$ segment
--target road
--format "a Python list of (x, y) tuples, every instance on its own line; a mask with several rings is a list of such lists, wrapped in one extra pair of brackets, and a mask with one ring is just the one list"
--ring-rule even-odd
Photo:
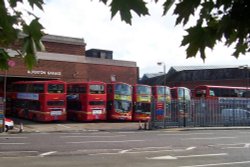
[(34, 133), (4, 134), (0, 135), (0, 166), (9, 167), (30, 167), (34, 166), (39, 167), (52, 166), (56, 167), (81, 166), (104, 166), (111, 167), (120, 166), (129, 167), (133, 166), (146, 167), (167, 167), (198, 167), (221, 166), (233, 166), (246, 167), (250, 166), (250, 130), (206, 130), (184, 131), (168, 131), (164, 130), (154, 131), (140, 131), (94, 131), (54, 133)]

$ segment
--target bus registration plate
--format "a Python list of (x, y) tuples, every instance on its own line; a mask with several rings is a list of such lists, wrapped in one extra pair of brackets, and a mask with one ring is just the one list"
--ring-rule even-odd
[(92, 112), (94, 114), (102, 114), (102, 110), (100, 109), (93, 109)]
[(51, 116), (55, 116), (62, 115), (62, 111), (51, 111)]

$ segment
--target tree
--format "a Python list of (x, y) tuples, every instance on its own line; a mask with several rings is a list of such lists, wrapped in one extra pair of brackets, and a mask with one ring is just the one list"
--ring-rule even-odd
[[(163, 4), (163, 15), (166, 15), (171, 7), (174, 7), (174, 14), (177, 15), (176, 25), (180, 24), (187, 25), (187, 24), (193, 14), (197, 19), (196, 25), (186, 28), (187, 34), (182, 41), (181, 46), (187, 46), (186, 52), (187, 54), (187, 58), (194, 57), (199, 53), (203, 61), (206, 58), (205, 49), (209, 48), (213, 49), (217, 42), (222, 42), (227, 46), (235, 45), (235, 49), (233, 54), (237, 59), (240, 55), (250, 51), (250, 0), (166, 0)], [(17, 9), (18, 4), (24, 4), (24, 0), (0, 0), (0, 69), (8, 70), (8, 60), (11, 58), (5, 48), (12, 48), (11, 46), (18, 41), (21, 42), (22, 50), (17, 52), (23, 57), (28, 68), (31, 69), (36, 63), (36, 52), (44, 49), (41, 39), (44, 34), (43, 31), (43, 26), (39, 23), (39, 19), (32, 13), (27, 11), (25, 12), (34, 18), (28, 23), (25, 21), (24, 16), (25, 11), (21, 11)], [(111, 6), (111, 15), (112, 19), (119, 11), (122, 20), (129, 24), (132, 24), (132, 11), (133, 11), (140, 16), (150, 15), (145, 0), (98, 0)], [(31, 8), (37, 7), (38, 9), (43, 10), (44, 0), (25, 0)], [(154, 0), (155, 4), (159, 2), (159, 0)]]
[[(23, 57), (26, 65), (30, 70), (36, 63), (36, 51), (44, 50), (44, 46), (42, 44), (41, 39), (44, 34), (42, 30), (43, 30), (43, 26), (39, 23), (39, 19), (32, 13), (28, 11), (23, 11), (19, 10), (17, 5), (24, 4), (23, 0), (0, 0), (0, 69), (5, 70), (9, 69), (8, 60), (10, 59), (10, 55), (6, 50), (6, 48), (12, 48), (13, 44), (17, 43), (21, 43), (22, 48), (21, 51), (17, 50), (18, 54)], [(33, 9), (36, 7), (43, 11), (42, 7), (44, 3), (43, 0), (27, 0), (29, 6)], [(28, 24), (24, 17), (25, 14), (27, 14), (33, 18)]]
[[(187, 35), (183, 37), (182, 41), (181, 46), (187, 46), (186, 50), (187, 58), (194, 57), (199, 53), (201, 58), (205, 61), (206, 56), (205, 51), (206, 47), (207, 48), (213, 49), (217, 42), (222, 42), (228, 47), (234, 44), (235, 48), (233, 55), (238, 58), (240, 54), (244, 54), (250, 51), (250, 0), (166, 0), (163, 4), (163, 15), (166, 15), (170, 8), (174, 6), (174, 14), (177, 15), (176, 25), (180, 24), (187, 25), (188, 22), (191, 16), (195, 15), (197, 18), (196, 25), (190, 27), (186, 29)], [(122, 20), (131, 25), (132, 16), (131, 11), (133, 11), (140, 16), (150, 15), (146, 6), (147, 3), (143, 0), (112, 0), (109, 4), (111, 7), (111, 15), (112, 19), (119, 11)], [(99, 0), (106, 4), (108, 4), (108, 0)], [(159, 0), (154, 0), (155, 4)]]

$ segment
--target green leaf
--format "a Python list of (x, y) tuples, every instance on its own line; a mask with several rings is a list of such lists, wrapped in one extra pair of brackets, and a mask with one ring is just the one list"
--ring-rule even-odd
[(24, 34), (26, 35), (23, 40), (23, 52), (25, 63), (29, 69), (33, 69), (32, 68), (36, 63), (37, 59), (36, 55), (38, 50), (39, 51), (43, 51), (44, 49), (44, 47), (41, 41), (41, 39), (44, 34), (42, 31), (43, 27), (39, 22), (38, 18), (31, 21), (32, 22), (28, 25), (24, 25), (23, 28)]
[(107, 1), (109, 0), (100, 0), (100, 2), (104, 2), (102, 3), (107, 4)]
[(169, 10), (173, 5), (175, 1), (176, 0), (166, 0), (163, 5), (164, 10), (163, 15), (166, 15)]
[(36, 6), (40, 9), (43, 10), (44, 1), (42, 0), (28, 0), (29, 3), (32, 8), (34, 8), (34, 6)]
[(3, 70), (8, 70), (9, 66), (8, 65), (8, 61), (10, 57), (6, 51), (2, 48), (0, 48), (0, 69)]
[(0, 45), (5, 46), (7, 46), (16, 40), (17, 36), (18, 30), (13, 27), (13, 25), (17, 23), (17, 17), (15, 16), (11, 16), (9, 12), (8, 14), (6, 7), (5, 9), (5, 3), (2, 1), (0, 1)]
[(235, 48), (235, 50), (233, 54), (234, 57), (238, 58), (240, 54), (245, 54), (248, 47), (247, 43), (244, 43), (238, 42)]
[(135, 12), (136, 14), (140, 16), (143, 15), (149, 15), (148, 10), (146, 6), (146, 3), (142, 0), (113, 0), (110, 5), (111, 7), (111, 16), (112, 18), (116, 15), (118, 11), (120, 12), (121, 20), (127, 22), (125, 23), (131, 24), (131, 19), (132, 17), (131, 10)]
[(9, 3), (12, 8), (15, 8), (17, 6), (17, 2), (22, 2), (20, 3), (24, 2), (21, 0), (9, 0)]
[(195, 14), (194, 13), (194, 12), (200, 4), (200, 1), (202, 0), (182, 0), (181, 2), (177, 4), (175, 10), (174, 9), (174, 14), (178, 15), (176, 22), (176, 25), (181, 23), (182, 21), (184, 26), (188, 21), (190, 16)]
[(37, 62), (36, 53), (37, 52), (35, 43), (32, 37), (25, 37), (24, 40), (23, 54), (25, 62), (26, 66), (27, 64), (28, 69), (32, 69), (32, 68), (36, 63)]
[(206, 57), (205, 52), (206, 47), (208, 47), (212, 50), (216, 42), (216, 30), (211, 27), (202, 27), (199, 25), (197, 25), (188, 29), (187, 28), (188, 35), (184, 36), (181, 46), (185, 46), (188, 45), (187, 50), (186, 48), (187, 58), (194, 57), (196, 57), (196, 55), (198, 52), (198, 51), (200, 52), (200, 56), (204, 61)]
[(26, 35), (28, 35), (28, 37), (31, 37), (34, 42), (36, 49), (36, 50), (40, 51), (44, 51), (45, 50), (43, 45), (41, 41), (41, 37), (42, 38), (44, 34), (42, 30), (43, 28), (44, 27), (40, 24), (38, 19), (34, 19), (30, 24), (31, 25), (24, 25), (24, 26), (23, 30)]

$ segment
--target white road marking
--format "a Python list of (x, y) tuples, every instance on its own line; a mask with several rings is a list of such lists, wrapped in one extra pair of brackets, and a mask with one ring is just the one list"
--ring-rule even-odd
[(30, 143), (0, 143), (0, 145), (23, 145), (28, 144)]
[(186, 150), (192, 150), (196, 148), (197, 147), (190, 147), (186, 148)]
[(106, 138), (119, 137), (123, 137), (127, 135), (120, 135), (106, 136), (94, 136), (88, 135), (90, 136), (59, 136), (62, 138), (93, 138), (91, 137), (96, 138), (100, 138), (98, 137), (102, 138)]
[[(125, 153), (137, 153), (152, 152), (159, 152), (166, 151), (170, 151), (170, 146), (166, 146), (164, 147), (149, 147), (135, 148), (131, 148), (126, 150), (122, 150), (118, 153), (124, 154)], [(160, 149), (161, 150), (156, 150), (156, 149)], [(169, 150), (166, 150), (167, 149)]]
[(241, 134), (250, 134), (250, 132), (238, 132)]
[(249, 164), (250, 162), (250, 161), (242, 161), (240, 162), (230, 162), (224, 163), (210, 164), (195, 165), (187, 166), (178, 166), (181, 167), (202, 167), (217, 166), (235, 166), (237, 164)]
[(121, 149), (86, 149), (84, 150), (77, 150), (77, 152), (84, 152), (97, 151), (121, 151)]
[(125, 154), (135, 154), (150, 153), (165, 152), (174, 151), (178, 151), (176, 150), (157, 150), (153, 151), (155, 150), (141, 151), (134, 151), (126, 150), (122, 150), (120, 151), (115, 153), (113, 152), (99, 153), (87, 154), (90, 155), (110, 155)]
[(83, 143), (81, 144), (88, 143), (118, 143), (133, 142), (141, 142), (146, 140), (120, 140), (118, 141), (87, 141), (73, 142), (67, 142), (65, 143), (76, 144), (80, 144)]
[(231, 143), (229, 144), (222, 144), (208, 145), (209, 146), (228, 146), (239, 145), (243, 145), (248, 143)]
[(221, 149), (237, 149), (246, 148), (250, 148), (250, 143), (235, 143), (231, 144), (224, 144), (210, 145), (208, 146), (225, 146)]
[(238, 137), (209, 137), (207, 138), (186, 138), (181, 140), (211, 140), (224, 139), (233, 139)]
[(161, 156), (157, 157), (147, 158), (145, 159), (159, 160), (170, 160), (177, 159), (177, 157), (171, 156)]
[(62, 124), (57, 124), (57, 126), (61, 126), (65, 128), (69, 128), (68, 129), (72, 127), (70, 127)]
[(123, 132), (118, 132), (116, 133), (125, 134), (134, 134), (139, 132), (135, 132), (125, 131)]
[(24, 139), (28, 137), (18, 137), (10, 136), (12, 137), (6, 136), (4, 137), (0, 137), (0, 139)]
[(3, 151), (5, 152), (0, 152), (0, 154), (2, 153), (6, 154), (5, 153), (7, 154), (12, 153), (37, 153), (39, 151)]
[(231, 146), (243, 144), (247, 144), (245, 143), (231, 143), (227, 144), (219, 144), (207, 145), (210, 146)]
[(58, 151), (49, 151), (51, 152), (46, 152), (39, 155), (41, 157), (47, 156), (53, 154), (57, 152)]
[(226, 153), (220, 153), (216, 154), (205, 154), (195, 155), (179, 156), (172, 156), (166, 155), (168, 156), (161, 156), (148, 158), (146, 159), (161, 160), (172, 160), (180, 158), (185, 158), (200, 157), (205, 157), (220, 156), (224, 156), (229, 154)]
[(127, 150), (123, 150), (118, 152), (118, 153), (123, 154), (131, 150), (129, 149)]
[(88, 154), (91, 155), (109, 155), (126, 154), (136, 154), (149, 153), (166, 152), (182, 152), (190, 150), (195, 148), (197, 147), (189, 147), (185, 149), (171, 149), (170, 146), (165, 146), (167, 147), (149, 147), (137, 148), (133, 148), (122, 150), (118, 150), (118, 152), (112, 152), (98, 153)]
[(186, 134), (182, 133), (184, 134), (174, 133), (176, 134), (170, 133), (172, 134), (156, 134), (159, 136), (176, 136), (174, 135), (179, 136), (183, 136), (181, 135), (185, 136), (196, 135), (211, 135), (215, 133), (184, 133)]

